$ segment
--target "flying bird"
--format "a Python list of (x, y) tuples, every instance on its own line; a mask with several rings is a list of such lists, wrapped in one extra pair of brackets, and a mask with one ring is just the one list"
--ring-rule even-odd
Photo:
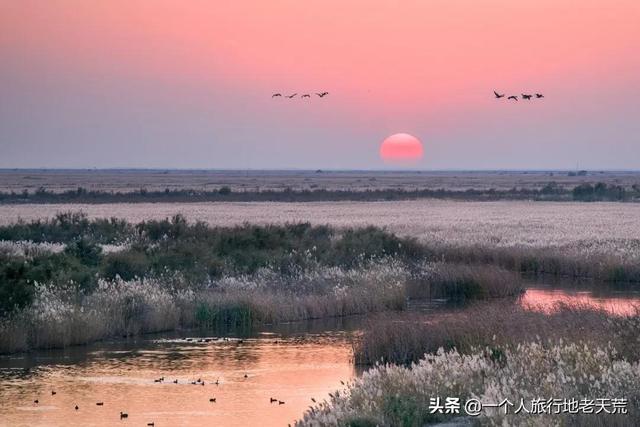
[(522, 98), (525, 100), (530, 100), (532, 97), (532, 95), (528, 94), (522, 94)]
[(537, 93), (535, 94), (536, 98), (543, 98), (544, 96), (543, 94)]
[(501, 98), (505, 96), (505, 94), (500, 94), (494, 90), (494, 94), (497, 99)]
[(512, 99), (518, 101), (518, 97), (513, 95), (511, 96), (510, 96), (506, 99)]
[(282, 97), (282, 94), (280, 93), (275, 93), (272, 95), (272, 99), (274, 97)]
[(300, 97), (303, 98), (310, 98), (310, 95), (308, 94), (304, 94)]
[(295, 93), (291, 95), (286, 95), (286, 97), (290, 99), (294, 98), (297, 94), (298, 93)]
[(329, 94), (329, 93), (325, 91), (326, 92), (316, 93), (316, 95), (317, 95), (321, 98)]

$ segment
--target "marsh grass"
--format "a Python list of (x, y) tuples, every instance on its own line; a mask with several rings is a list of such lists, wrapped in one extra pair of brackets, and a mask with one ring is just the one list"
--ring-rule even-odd
[(412, 312), (402, 316), (377, 316), (370, 321), (360, 338), (354, 344), (354, 357), (357, 364), (371, 365), (381, 361), (402, 364), (407, 364), (418, 361), (426, 353), (434, 353), (440, 348), (447, 350), (455, 349), (464, 353), (478, 346), (502, 346), (532, 341), (547, 343), (576, 338), (598, 345), (605, 345), (611, 342), (619, 353), (630, 360), (637, 360), (640, 355), (640, 306), (633, 316), (617, 316), (596, 308), (577, 305), (557, 304), (551, 312), (531, 310), (521, 305), (502, 301), (480, 303), (436, 317)]
[(473, 279), (472, 292), (465, 291), (466, 300), (491, 298), (519, 291), (520, 283), (511, 272), (484, 266), (455, 266), (444, 264), (409, 265), (396, 257), (384, 257), (349, 267), (328, 266), (317, 263), (283, 273), (278, 269), (262, 268), (251, 274), (227, 275), (196, 285), (178, 273), (154, 278), (99, 280), (97, 286), (89, 292), (79, 292), (75, 286), (47, 285), (35, 284), (33, 304), (0, 321), (0, 353), (40, 348), (63, 347), (107, 338), (195, 327), (213, 329), (227, 328), (246, 329), (258, 324), (266, 324), (379, 312), (405, 310), (410, 289), (414, 297), (426, 288), (441, 290), (443, 295), (458, 300), (461, 291), (450, 291), (456, 287), (466, 286)]
[(417, 299), (432, 298), (445, 299), (452, 302), (462, 302), (518, 295), (523, 291), (522, 278), (517, 274), (492, 265), (470, 264), (455, 264), (440, 262), (422, 266), (407, 284), (407, 294), (409, 298)]
[(585, 414), (567, 413), (534, 415), (521, 412), (516, 415), (514, 407), (506, 415), (501, 408), (485, 407), (478, 418), (473, 419), (473, 424), (499, 426), (522, 425), (532, 426), (607, 425), (631, 426), (640, 424), (640, 364), (622, 358), (614, 344), (596, 345), (574, 336), (569, 341), (541, 342), (536, 340), (519, 344), (498, 345), (471, 347), (465, 352), (440, 349), (423, 357), (409, 366), (386, 364), (376, 365), (344, 389), (331, 394), (329, 400), (312, 406), (296, 424), (297, 427), (326, 426), (386, 426), (417, 427), (453, 419), (465, 414), (461, 408), (460, 414), (432, 413), (429, 409), (432, 398), (458, 397), (463, 408), (467, 399), (474, 398), (484, 403), (498, 403), (506, 399), (517, 405), (521, 398), (529, 408), (533, 399), (595, 399), (600, 396), (626, 397), (628, 414), (589, 413)]
[(200, 287), (194, 287), (178, 275), (151, 279), (99, 281), (96, 289), (86, 294), (78, 294), (73, 286), (68, 287), (35, 285), (33, 304), (0, 320), (0, 352), (6, 353), (41, 348), (65, 347), (108, 338), (187, 328), (247, 328), (256, 323), (271, 323), (366, 313), (371, 311), (400, 310), (405, 306), (404, 282), (408, 273), (400, 263), (391, 259), (369, 264), (366, 268), (351, 269), (320, 267), (312, 270), (300, 271), (294, 276), (283, 276), (272, 270), (264, 269), (254, 274), (235, 277), (225, 277)]
[(640, 265), (636, 259), (625, 260), (618, 256), (608, 255), (604, 253), (597, 253), (587, 254), (561, 248), (542, 248), (522, 246), (508, 247), (500, 247), (476, 244), (466, 246), (456, 245), (431, 245), (427, 243), (424, 248), (427, 257), (453, 263), (484, 264), (498, 266), (509, 270), (528, 274), (541, 275), (550, 275), (573, 278), (589, 278), (618, 283), (640, 283)]

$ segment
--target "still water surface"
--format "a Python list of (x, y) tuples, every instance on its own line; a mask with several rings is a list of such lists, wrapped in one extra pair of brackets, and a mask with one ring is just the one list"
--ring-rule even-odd
[[(0, 357), (0, 426), (80, 426), (145, 425), (152, 422), (158, 427), (167, 426), (221, 425), (226, 426), (285, 426), (297, 419), (312, 402), (311, 397), (320, 400), (358, 374), (352, 362), (351, 340), (366, 318), (355, 316), (349, 318), (297, 323), (264, 328), (244, 335), (214, 336), (207, 334), (178, 334), (150, 335), (127, 341), (110, 341), (62, 350), (45, 351)], [(640, 300), (640, 293), (628, 290), (594, 290), (584, 286), (574, 288), (537, 283), (531, 285), (521, 299), (522, 303), (548, 306), (557, 301), (573, 301), (605, 308), (617, 313), (628, 313)], [(437, 316), (438, 301), (431, 302), (411, 305), (412, 309), (432, 311)], [(120, 411), (128, 413), (128, 419), (120, 420)], [(284, 404), (271, 403), (270, 398), (281, 400)], [(163, 376), (164, 382), (153, 382)]]

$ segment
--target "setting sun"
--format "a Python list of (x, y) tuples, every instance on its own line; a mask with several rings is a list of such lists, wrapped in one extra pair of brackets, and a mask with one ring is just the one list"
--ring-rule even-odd
[(380, 147), (380, 156), (386, 163), (413, 163), (419, 160), (423, 157), (423, 146), (419, 139), (407, 133), (397, 133), (386, 138), (382, 143)]

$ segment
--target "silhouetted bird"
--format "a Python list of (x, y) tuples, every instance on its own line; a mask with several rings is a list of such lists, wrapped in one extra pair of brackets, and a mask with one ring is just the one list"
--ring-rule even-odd
[(172, 382), (175, 384), (178, 384), (178, 379), (176, 379)]
[(286, 403), (283, 401), (278, 401), (278, 404), (281, 405), (282, 405)]
[(525, 100), (529, 100), (531, 99), (533, 95), (527, 94), (522, 94), (522, 98)]
[(516, 96), (510, 96), (506, 99), (512, 99), (518, 101), (518, 97)]
[(310, 95), (308, 94), (304, 94), (300, 97), (303, 98), (310, 98)]
[(155, 425), (154, 422), (149, 422), (151, 423), (147, 423), (147, 426), (152, 427), (156, 426)]
[(275, 93), (272, 95), (272, 99), (274, 97), (280, 97), (283, 95), (279, 93)]
[(128, 418), (128, 414), (121, 411), (120, 414), (120, 419)]
[(328, 92), (323, 92), (319, 93), (315, 93), (321, 98), (329, 94)]
[(535, 94), (536, 98), (543, 98), (544, 96), (543, 94), (537, 93)]
[(39, 402), (39, 401), (37, 398), (35, 401), (34, 399), (34, 404), (38, 404)]
[(270, 399), (270, 403), (273, 403), (278, 401), (279, 400), (271, 397)]
[(311, 401), (315, 403), (316, 403), (316, 400), (313, 398), (311, 398)]
[(290, 99), (294, 98), (297, 94), (298, 93), (295, 93), (291, 95), (287, 95), (286, 97)]
[(216, 398), (211, 398), (210, 397), (209, 402), (215, 403), (216, 402)]
[(244, 378), (248, 378), (248, 374), (244, 374)]
[(75, 407), (76, 412), (78, 409), (79, 411), (79, 407), (77, 404)]
[(219, 385), (219, 379), (217, 379), (215, 383), (215, 385)]
[(500, 94), (494, 90), (494, 94), (497, 99), (502, 98), (506, 95), (504, 94)]
[(97, 402), (96, 405), (98, 406), (102, 406), (105, 404), (102, 402)]
[(51, 395), (56, 395), (57, 393), (55, 391), (51, 391)]

